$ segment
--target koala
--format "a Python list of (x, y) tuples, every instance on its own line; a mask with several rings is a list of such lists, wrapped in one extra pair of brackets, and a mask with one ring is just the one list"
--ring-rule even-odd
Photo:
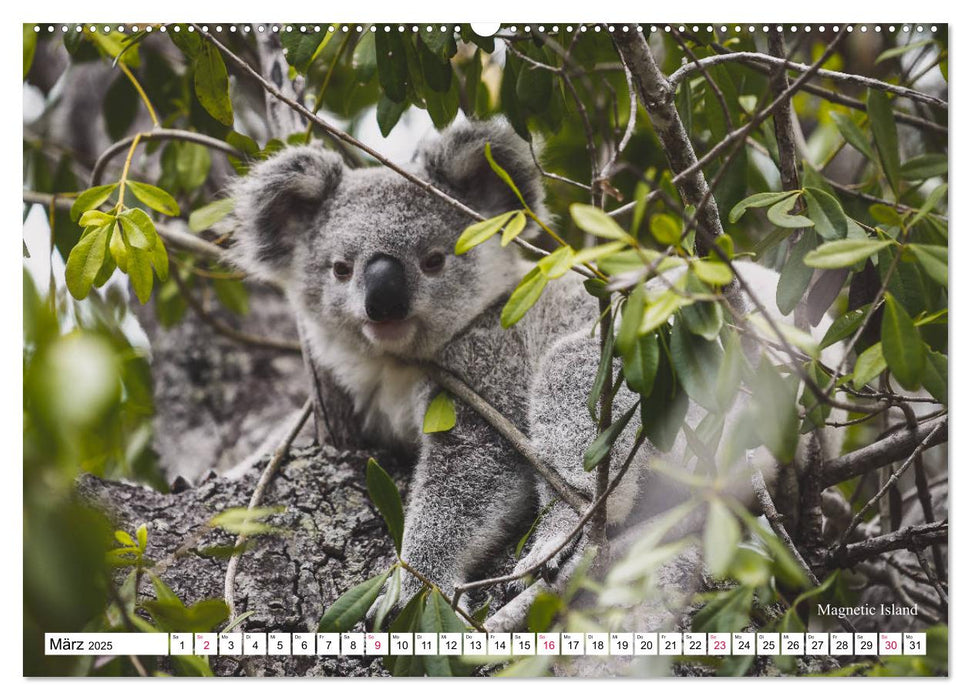
[[(256, 167), (235, 186), (235, 263), (252, 275), (281, 285), (304, 329), (309, 360), (345, 390), (365, 434), (376, 443), (417, 453), (406, 511), (402, 558), (451, 594), (454, 587), (481, 573), (513, 538), (521, 536), (541, 505), (553, 501), (555, 495), (524, 460), (477, 412), (456, 398), (456, 426), (448, 432), (422, 434), (425, 409), (438, 391), (421, 366), (433, 362), (460, 378), (528, 435), (539, 455), (581, 493), (594, 495), (594, 476), (582, 469), (582, 454), (597, 433), (585, 403), (599, 360), (599, 342), (590, 332), (599, 317), (598, 302), (584, 290), (581, 277), (573, 273), (551, 283), (522, 321), (507, 330), (500, 326), (500, 312), (510, 293), (529, 268), (516, 246), (501, 247), (498, 236), (462, 255), (454, 255), (455, 240), (474, 220), (398, 174), (384, 168), (348, 169), (336, 153), (316, 145), (287, 148)], [(527, 146), (504, 121), (456, 124), (419, 147), (410, 171), (488, 218), (521, 207), (512, 190), (495, 175), (483, 154), (487, 142), (496, 161), (510, 174), (531, 209), (544, 215), (541, 175)], [(540, 523), (532, 549), (518, 564), (519, 571), (540, 560), (576, 523), (577, 515), (565, 503), (556, 502)], [(610, 523), (621, 523), (632, 514), (641, 494), (650, 490), (647, 470), (633, 468), (607, 503)], [(746, 275), (765, 295), (773, 309), (777, 275), (754, 264), (741, 263)], [(554, 572), (583, 547), (582, 538), (549, 562)], [(633, 440), (633, 424), (615, 446), (614, 467)], [(637, 396), (621, 388), (614, 409), (622, 412)], [(402, 600), (418, 590), (418, 580), (405, 576)], [(646, 443), (637, 460), (644, 465), (658, 451)], [(686, 420), (696, 426), (705, 411), (692, 405)], [(674, 449), (685, 450), (682, 436)]]

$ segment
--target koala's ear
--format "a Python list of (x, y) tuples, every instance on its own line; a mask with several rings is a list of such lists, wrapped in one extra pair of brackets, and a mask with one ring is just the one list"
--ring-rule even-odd
[(232, 194), (235, 201), (234, 220), (234, 243), (230, 256), (237, 265), (247, 272), (263, 279), (278, 280), (287, 272), (298, 238), (306, 235), (313, 222), (341, 180), (344, 167), (339, 156), (317, 145), (287, 148), (255, 167), (234, 185)]
[(538, 213), (543, 212), (543, 192), (540, 172), (531, 154), (529, 144), (518, 136), (509, 124), (499, 118), (484, 122), (468, 122), (451, 126), (435, 140), (420, 147), (418, 156), (428, 175), (456, 194), (460, 200), (487, 216), (493, 215), (522, 207), (513, 191), (493, 171), (485, 156), (485, 145), (489, 143), (493, 159), (508, 173), (530, 207)]

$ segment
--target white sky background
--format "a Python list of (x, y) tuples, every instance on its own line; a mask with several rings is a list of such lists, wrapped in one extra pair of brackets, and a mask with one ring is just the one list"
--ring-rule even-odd
[[(954, 124), (968, 123), (971, 64), (963, 40), (969, 34), (968, 9), (953, 2), (915, 3), (910, 0), (855, 1), (817, 0), (812, 3), (782, 3), (757, 0), (731, 4), (709, 0), (666, 4), (616, 0), (610, 3), (494, 0), (473, 5), (444, 0), (427, 0), (420, 5), (386, 0), (336, 4), (291, 0), (278, 8), (282, 19), (339, 21), (424, 22), (450, 21), (559, 22), (638, 20), (646, 22), (771, 22), (950, 21), (950, 109)], [(10, 200), (5, 208), (12, 230), (7, 232), (0, 300), (0, 318), (6, 342), (0, 343), (0, 366), (10, 373), (4, 377), (10, 397), (2, 405), (2, 438), (10, 453), (6, 461), (13, 483), (5, 490), (2, 526), (11, 550), (6, 575), (0, 578), (0, 589), (9, 603), (0, 664), (4, 679), (21, 679), (21, 634), (17, 628), (21, 575), (17, 541), (22, 528), (18, 471), (22, 462), (21, 355), (22, 322), (21, 293), (22, 248), (13, 231), (21, 229), (22, 202), (13, 200), (18, 187), (22, 187), (22, 148), (16, 137), (18, 115), (14, 106), (0, 112), (8, 136), (2, 140), (4, 185), (0, 190)], [(84, 7), (61, 0), (47, 0), (42, 4), (7, 3), (3, 9), (8, 40), (0, 44), (7, 95), (23, 94), (19, 23), (39, 20), (154, 21), (265, 20), (275, 13), (271, 7), (211, 2), (201, 11), (199, 1), (171, 0), (152, 6), (102, 2)], [(958, 679), (968, 679), (970, 599), (959, 591), (968, 591), (968, 561), (955, 553), (967, 548), (969, 518), (952, 506), (952, 532), (951, 681), (944, 683), (855, 681), (856, 691), (880, 693), (880, 698), (913, 697), (929, 690), (935, 698), (957, 697)], [(960, 360), (969, 354), (971, 283), (966, 273), (951, 275), (952, 319), (950, 376), (953, 413), (957, 420), (950, 443), (952, 504), (967, 502), (968, 432), (964, 426), (971, 386), (967, 365)], [(963, 226), (968, 214), (967, 175), (971, 161), (971, 143), (964, 129), (951, 130), (951, 227), (957, 234), (950, 247), (952, 269), (961, 270), (971, 266), (971, 254)], [(710, 680), (705, 687), (721, 696), (727, 689), (733, 698), (758, 692), (790, 698), (817, 698), (822, 688), (810, 681), (776, 681), (756, 679), (731, 683)], [(593, 697), (602, 692), (669, 692), (689, 681), (674, 678), (658, 686), (612, 681), (558, 682), (555, 688), (558, 698)], [(476, 679), (465, 683), (413, 682), (408, 686), (424, 697), (454, 696), (457, 690), (468, 700), (495, 697), (498, 685)], [(140, 683), (137, 690), (124, 680), (112, 684), (88, 678), (89, 693), (137, 692), (140, 698), (171, 698), (173, 689), (167, 682)], [(373, 134), (361, 132), (364, 141), (398, 160), (409, 159), (403, 145), (415, 143), (412, 136), (396, 135), (384, 144), (372, 119)], [(239, 698), (264, 698), (281, 686), (236, 682), (232, 692)], [(513, 688), (524, 696), (543, 695), (554, 686), (529, 680), (502, 683), (503, 694)], [(30, 241), (46, 235), (46, 220), (35, 211), (24, 230), (33, 256), (44, 257)], [(355, 686), (356, 691), (383, 697), (400, 693), (405, 686), (362, 682)], [(338, 680), (288, 680), (290, 689), (316, 694)], [(54, 685), (32, 679), (30, 692), (74, 692), (73, 682), (64, 679)], [(335, 687), (338, 692), (349, 690), (346, 682)], [(25, 94), (24, 111), (32, 108)]]

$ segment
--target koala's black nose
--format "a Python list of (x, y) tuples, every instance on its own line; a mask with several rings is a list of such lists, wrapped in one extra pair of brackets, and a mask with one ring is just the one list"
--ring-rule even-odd
[(370, 259), (365, 268), (364, 274), (365, 290), (365, 308), (368, 318), (377, 322), (402, 320), (408, 315), (410, 301), (406, 275), (404, 268), (398, 259), (384, 254), (379, 254)]

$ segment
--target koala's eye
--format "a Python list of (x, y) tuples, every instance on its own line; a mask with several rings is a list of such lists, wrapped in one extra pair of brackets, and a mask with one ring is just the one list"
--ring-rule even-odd
[(352, 264), (344, 261), (335, 261), (333, 265), (333, 273), (338, 280), (345, 281), (349, 280), (353, 272), (353, 268)]
[(419, 265), (424, 273), (431, 274), (441, 271), (445, 263), (445, 257), (443, 253), (437, 251), (429, 254), (422, 259)]

